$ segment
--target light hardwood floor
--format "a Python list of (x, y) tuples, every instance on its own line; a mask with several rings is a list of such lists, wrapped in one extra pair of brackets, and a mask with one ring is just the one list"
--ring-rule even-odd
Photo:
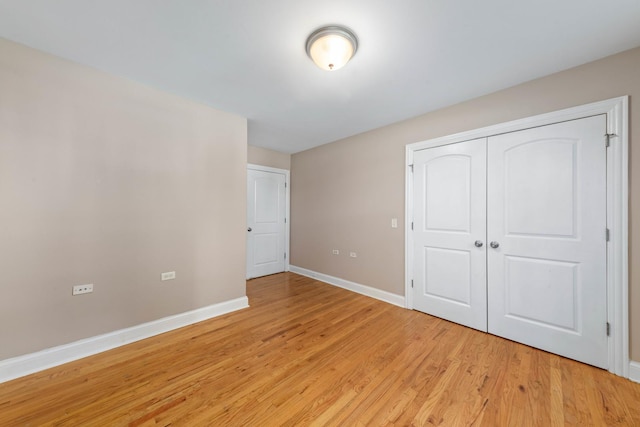
[(640, 385), (607, 372), (416, 312), (409, 311), (288, 272), (247, 282), (247, 290), (251, 308), (226, 315), (0, 385), (0, 426), (47, 425), (84, 426), (271, 426), (324, 425), (347, 426), (374, 425), (510, 426), (615, 425), (640, 426)]

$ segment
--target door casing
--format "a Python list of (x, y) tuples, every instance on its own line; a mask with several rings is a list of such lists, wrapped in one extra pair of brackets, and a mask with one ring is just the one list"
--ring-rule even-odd
[(609, 371), (625, 378), (629, 378), (629, 329), (628, 294), (628, 144), (628, 95), (607, 100), (570, 108), (464, 132), (406, 145), (405, 204), (405, 300), (407, 308), (412, 309), (413, 240), (411, 230), (413, 206), (413, 183), (412, 174), (413, 156), (415, 151), (541, 126), (602, 114), (607, 114), (607, 133), (610, 137), (603, 136), (603, 145), (608, 138), (610, 145), (607, 152), (607, 226), (610, 237), (607, 248), (607, 318), (611, 332), (609, 338), (608, 351)]

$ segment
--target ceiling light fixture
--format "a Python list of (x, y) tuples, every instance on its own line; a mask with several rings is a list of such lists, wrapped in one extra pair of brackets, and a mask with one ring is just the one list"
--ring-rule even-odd
[(342, 68), (356, 53), (358, 46), (358, 40), (354, 33), (345, 27), (337, 26), (325, 26), (314, 31), (308, 38), (306, 44), (306, 50), (307, 54), (314, 62), (319, 67), (325, 70), (332, 71)]

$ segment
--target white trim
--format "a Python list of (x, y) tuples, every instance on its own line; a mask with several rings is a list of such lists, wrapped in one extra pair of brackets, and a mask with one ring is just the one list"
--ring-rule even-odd
[(623, 96), (593, 103), (574, 107), (503, 123), (472, 130), (409, 144), (405, 148), (412, 152), (424, 149), (481, 138), (488, 137), (565, 121), (578, 119), (599, 114), (611, 114), (616, 108), (620, 108), (620, 114), (628, 102), (628, 96)]
[(357, 283), (328, 275), (292, 265), (290, 271), (307, 277), (313, 278), (344, 289), (360, 294), (377, 299), (381, 301), (401, 307), (405, 308), (405, 298), (402, 296)]
[(607, 113), (607, 133), (618, 135), (612, 138), (607, 155), (607, 227), (610, 231), (610, 240), (607, 250), (607, 286), (608, 320), (611, 325), (611, 334), (609, 342), (609, 371), (624, 377), (629, 377), (629, 351), (628, 258), (628, 201), (629, 197), (628, 186), (628, 143), (629, 139), (628, 96), (615, 99), (619, 102), (612, 102)]
[(219, 303), (123, 329), (77, 341), (71, 343), (0, 361), (0, 383), (40, 371), (89, 356), (176, 329), (215, 317), (249, 307), (247, 296)]
[(407, 309), (413, 309), (413, 267), (413, 237), (412, 233), (413, 227), (413, 157), (414, 151), (413, 144), (406, 147), (405, 164), (405, 301)]
[(611, 144), (607, 154), (607, 222), (611, 233), (607, 256), (607, 296), (608, 320), (611, 326), (611, 336), (609, 340), (609, 371), (620, 376), (629, 377), (629, 324), (628, 301), (628, 145), (629, 139), (628, 96), (611, 99), (473, 130), (406, 145), (405, 206), (405, 293), (408, 308), (413, 308), (411, 283), (413, 267), (413, 242), (411, 230), (413, 203), (412, 173), (411, 168), (414, 153), (419, 150), (541, 126), (602, 114), (607, 114), (608, 133), (617, 135), (610, 140)]
[(632, 381), (640, 383), (640, 364), (639, 362), (631, 361), (629, 364), (629, 379)]
[[(289, 170), (270, 167), (253, 164), (247, 164), (247, 170), (252, 170), (275, 173), (282, 174), (285, 176), (285, 214), (286, 218), (285, 231), (285, 252), (287, 255), (285, 261), (285, 271), (290, 271), (290, 225), (291, 221), (290, 210), (290, 172)], [(245, 266), (245, 272), (247, 269)]]

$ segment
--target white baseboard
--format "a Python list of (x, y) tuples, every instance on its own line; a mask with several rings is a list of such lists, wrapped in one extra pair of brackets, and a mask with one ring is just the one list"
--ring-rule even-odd
[(640, 383), (640, 362), (630, 361), (629, 366), (629, 379), (635, 382), (636, 382)]
[(405, 308), (405, 300), (404, 296), (399, 295), (360, 284), (307, 269), (291, 265), (289, 270), (294, 273), (295, 273), (322, 281), (338, 287), (380, 300), (400, 307)]
[(187, 312), (163, 318), (131, 327), (92, 337), (67, 344), (20, 356), (0, 361), (0, 383), (14, 379), (92, 355), (195, 323), (225, 314), (248, 307), (248, 299), (247, 296), (219, 303)]

